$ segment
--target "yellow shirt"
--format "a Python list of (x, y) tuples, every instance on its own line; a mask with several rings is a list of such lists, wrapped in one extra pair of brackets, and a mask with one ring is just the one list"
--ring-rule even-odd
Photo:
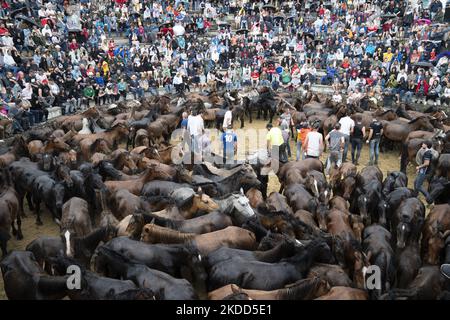
[(386, 62), (390, 62), (392, 60), (393, 54), (394, 53), (391, 53), (387, 52), (383, 54), (383, 61)]
[(281, 129), (277, 127), (273, 127), (267, 134), (266, 139), (268, 141), (270, 141), (271, 146), (281, 146), (284, 142), (284, 141)]

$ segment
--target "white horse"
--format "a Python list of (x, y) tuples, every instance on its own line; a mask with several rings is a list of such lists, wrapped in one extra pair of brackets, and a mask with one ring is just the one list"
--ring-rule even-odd
[(79, 131), (78, 134), (92, 134), (92, 132), (89, 127), (89, 120), (87, 118), (83, 118), (82, 121), (83, 126), (82, 130)]

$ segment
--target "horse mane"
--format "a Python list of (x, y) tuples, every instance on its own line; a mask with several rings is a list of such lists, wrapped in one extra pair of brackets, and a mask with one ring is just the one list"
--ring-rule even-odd
[(220, 196), (214, 198), (213, 200), (219, 200), (217, 201), (224, 200), (225, 200), (233, 196), (241, 195), (240, 192), (236, 192), (238, 191), (224, 195)]
[(119, 122), (120, 123), (117, 123), (113, 126), (105, 130), (105, 133), (112, 132), (118, 128), (121, 127), (125, 127), (125, 125), (124, 124)]
[(118, 155), (114, 158), (110, 160), (114, 167), (120, 166), (118, 165), (122, 163), (120, 162), (124, 160), (124, 157), (126, 157), (126, 153), (124, 152), (118, 153)]
[(414, 119), (409, 121), (408, 124), (412, 124), (422, 119), (426, 119), (426, 116), (420, 116)]
[(279, 294), (282, 300), (296, 300), (310, 298), (311, 294), (313, 294), (316, 289), (320, 283), (321, 279), (319, 277), (310, 278), (304, 279), (298, 281), (293, 284), (289, 285), (284, 288), (279, 290)]
[(191, 233), (183, 233), (169, 228), (163, 227), (153, 224), (148, 224), (143, 227), (145, 228), (149, 228), (149, 233), (153, 236), (151, 237), (156, 238), (158, 243), (164, 243), (168, 244), (175, 243), (183, 243), (191, 241), (197, 236), (197, 234)]
[(387, 110), (378, 115), (378, 116), (382, 116), (385, 115), (390, 112), (395, 113), (392, 109), (387, 109)]
[(159, 216), (151, 213), (146, 213), (142, 211), (136, 211), (135, 214), (139, 214), (143, 216), (144, 220), (144, 223), (149, 224), (151, 223), (159, 226), (171, 229), (177, 231), (182, 223), (178, 220), (175, 220), (162, 217)]
[(95, 151), (101, 141), (105, 141), (105, 142), (107, 141), (103, 138), (98, 138), (91, 144), (90, 149), (91, 153), (95, 153)]

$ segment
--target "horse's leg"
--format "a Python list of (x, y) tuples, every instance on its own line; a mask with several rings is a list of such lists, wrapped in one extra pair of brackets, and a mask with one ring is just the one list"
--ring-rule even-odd
[(4, 257), (8, 254), (7, 249), (7, 242), (9, 238), (9, 234), (8, 236), (7, 234), (2, 232), (0, 235), (0, 244), (2, 252), (2, 257)]
[(42, 220), (41, 222), (40, 211), (40, 200), (37, 200), (36, 198), (35, 205), (36, 222), (37, 225), (43, 225)]
[(26, 195), (28, 206), (31, 212), (32, 211), (34, 210), (34, 205), (32, 199), (33, 201), (32, 196), (32, 194), (28, 192), (27, 191)]
[(17, 235), (16, 239), (18, 240), (22, 240), (23, 238), (23, 236), (21, 228), (22, 223), (21, 222), (21, 217), (18, 211), (16, 214), (17, 231)]
[(241, 129), (244, 128), (244, 113), (242, 113), (240, 117), (241, 125)]
[(252, 123), (252, 111), (250, 107), (247, 109), (247, 111), (249, 119), (249, 123)]
[(17, 234), (17, 230), (15, 226), (15, 223), (14, 218), (11, 223), (12, 233), (15, 237)]

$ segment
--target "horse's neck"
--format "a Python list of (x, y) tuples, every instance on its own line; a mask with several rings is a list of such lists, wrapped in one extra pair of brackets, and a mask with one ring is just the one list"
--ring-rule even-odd
[(81, 238), (81, 240), (85, 246), (89, 249), (95, 249), (99, 243), (99, 242), (104, 240), (106, 235), (106, 228), (101, 228), (97, 230), (88, 235), (84, 236), (86, 237)]
[(280, 260), (282, 257), (284, 252), (283, 248), (285, 247), (282, 245), (280, 245), (266, 251), (261, 251), (257, 253), (259, 262), (260, 261), (269, 262), (275, 261), (273, 262)]
[(156, 228), (156, 230), (154, 230), (156, 237), (157, 235), (157, 240), (158, 240), (164, 243), (168, 242), (169, 243), (182, 243), (187, 242), (193, 239), (195, 235), (191, 234), (185, 234), (178, 231), (173, 230), (166, 228), (167, 230)]

